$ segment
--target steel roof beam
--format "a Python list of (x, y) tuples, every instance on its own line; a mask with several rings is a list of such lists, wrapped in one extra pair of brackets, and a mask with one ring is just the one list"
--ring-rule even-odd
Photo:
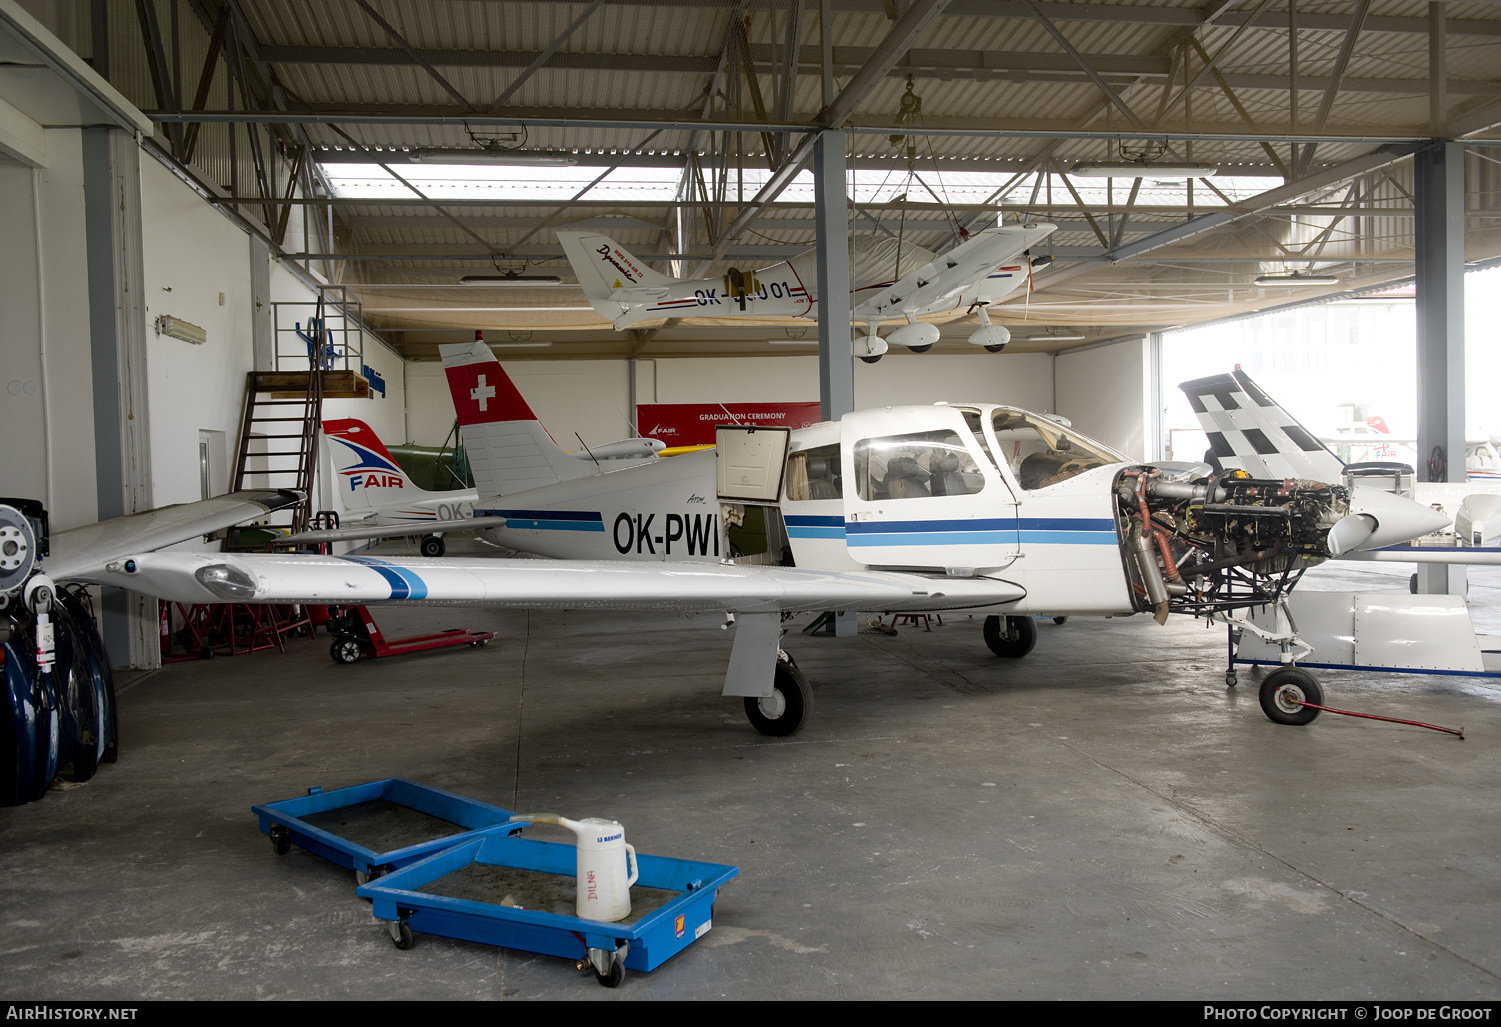
[[(1151, 7), (1088, 3), (1038, 2), (1037, 6), (1053, 21), (1196, 28), (1212, 23), (1217, 27), (1236, 27), (1248, 18), (1243, 12), (1225, 12), (1212, 17), (1218, 5), (1205, 8)], [(954, 0), (945, 13), (953, 17), (1008, 19), (1026, 19), (1031, 17), (1020, 0)], [(1428, 31), (1427, 17), (1370, 17), (1365, 31), (1426, 36)], [(739, 6), (739, 0), (613, 0), (621, 7), (658, 7), (672, 9), (729, 9)], [(1446, 25), (1450, 35), (1501, 36), (1501, 20), (1449, 18)], [(1299, 29), (1318, 31), (1343, 32), (1348, 26), (1348, 16), (1334, 14), (1297, 13)], [(884, 0), (832, 0), (832, 11), (842, 13), (886, 14)], [(1264, 11), (1252, 21), (1255, 29), (1285, 32), (1288, 26), (1286, 11)], [(748, 10), (767, 11), (786, 0), (750, 0)], [(531, 0), (531, 2), (574, 3), (578, 0)], [(490, 3), (508, 3), (514, 0), (481, 0)]]
[[(628, 109), (553, 109), (521, 111), (510, 117), (465, 116), (452, 107), (402, 106), (366, 104), (343, 105), (309, 104), (306, 111), (145, 111), (157, 123), (227, 123), (425, 125), (512, 127), (520, 123), (532, 128), (599, 129), (807, 133), (807, 124), (783, 125), (733, 121), (685, 121), (662, 117), (663, 111)], [(1083, 128), (1062, 120), (1005, 120), (990, 118), (926, 118), (922, 134), (937, 137), (964, 137), (1006, 139), (1165, 139), (1174, 141), (1367, 143), (1376, 144), (1415, 142), (1432, 138), (1428, 125), (1387, 127), (1387, 131), (1369, 131), (1362, 125), (1343, 132), (1336, 126), (1321, 133), (1288, 131), (1284, 126), (1265, 126), (1260, 132), (1248, 132), (1243, 124), (1208, 123), (1188, 129)], [(854, 135), (884, 135), (903, 130), (902, 126), (873, 121), (844, 129)], [(1493, 111), (1489, 108), (1452, 124), (1477, 123), (1466, 134), (1495, 126), (1485, 120)], [(1466, 145), (1501, 145), (1501, 139), (1465, 139)]]
[[(1007, 79), (1023, 74), (1022, 81), (1078, 82), (1091, 80), (1068, 56), (1057, 53), (913, 49), (889, 70), (888, 77)], [(664, 72), (700, 75), (717, 72), (720, 62), (717, 57), (587, 53), (556, 54), (549, 68), (576, 71)], [(397, 48), (325, 48), (305, 46), (262, 46), (261, 54), (274, 64), (292, 64), (409, 66), (419, 63)], [(1109, 54), (1082, 54), (1088, 65), (1113, 85), (1127, 86), (1143, 79), (1168, 79), (1172, 69), (1168, 57)], [(518, 67), (533, 55), (523, 52), (467, 50), (419, 50), (423, 62), (445, 67)], [(1426, 95), (1432, 86), (1427, 78), (1346, 77), (1339, 85), (1340, 91)], [(1223, 79), (1234, 88), (1280, 90), (1287, 88), (1286, 75), (1223, 73)], [(1501, 81), (1449, 79), (1445, 89), (1453, 95), (1501, 95)], [(862, 65), (875, 48), (835, 47), (834, 73), (846, 76)], [(810, 76), (821, 75), (817, 47), (802, 46), (797, 73)], [(1326, 92), (1333, 80), (1327, 76), (1299, 76), (1299, 89)], [(768, 63), (773, 55), (769, 46), (760, 45), (750, 48), (758, 63)]]

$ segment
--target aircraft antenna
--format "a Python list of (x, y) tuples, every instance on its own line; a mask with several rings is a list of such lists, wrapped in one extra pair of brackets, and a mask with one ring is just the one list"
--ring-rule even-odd
[(599, 463), (598, 459), (593, 456), (592, 452), (582, 438), (580, 434), (576, 430), (575, 434), (584, 450), (589, 455), (591, 460), (596, 464), (596, 468), (602, 471), (602, 468)]
[(740, 426), (749, 426), (744, 422), (740, 421), (706, 386), (704, 391), (709, 394), (714, 401), (724, 412), (733, 424)]

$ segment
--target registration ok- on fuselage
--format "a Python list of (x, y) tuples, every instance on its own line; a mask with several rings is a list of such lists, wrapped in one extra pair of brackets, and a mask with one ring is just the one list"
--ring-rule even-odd
[(717, 451), (709, 450), (532, 489), (477, 505), (476, 515), (506, 517), (505, 526), (484, 532), (492, 542), (520, 551), (567, 559), (739, 562), (835, 571), (871, 568), (918, 569), (952, 575), (978, 574), (1015, 582), (1027, 595), (1008, 609), (1018, 613), (1129, 613), (1133, 609), (1113, 510), (1112, 483), (1127, 457), (1041, 416), (992, 403), (882, 408), (852, 413), (842, 419), (791, 432), (777, 501), (721, 502), (717, 490)]

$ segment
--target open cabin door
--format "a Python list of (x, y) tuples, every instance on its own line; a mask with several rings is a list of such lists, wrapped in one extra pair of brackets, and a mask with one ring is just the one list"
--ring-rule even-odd
[(717, 490), (724, 535), (721, 552), (738, 563), (778, 565), (791, 562), (791, 550), (780, 505), (790, 439), (790, 430), (785, 428), (764, 428), (720, 425), (716, 429), (716, 460)]
[(1009, 564), (1020, 555), (1016, 500), (988, 454), (983, 439), (972, 430), (960, 408), (933, 406), (860, 411), (846, 415), (841, 421), (843, 480), (847, 545), (852, 559), (868, 566), (955, 569), (998, 568)]

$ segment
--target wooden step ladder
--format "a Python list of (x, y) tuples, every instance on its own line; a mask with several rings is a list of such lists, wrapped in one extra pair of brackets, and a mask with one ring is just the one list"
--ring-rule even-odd
[(274, 544), (277, 537), (307, 530), (314, 491), (323, 398), (367, 398), (369, 385), (357, 372), (346, 371), (292, 371), (248, 372), (241, 433), (231, 485), (231, 491), (251, 489), (296, 489), (307, 497), (302, 503), (268, 515), (256, 524), (228, 529), (222, 546), (225, 551), (260, 551)]

